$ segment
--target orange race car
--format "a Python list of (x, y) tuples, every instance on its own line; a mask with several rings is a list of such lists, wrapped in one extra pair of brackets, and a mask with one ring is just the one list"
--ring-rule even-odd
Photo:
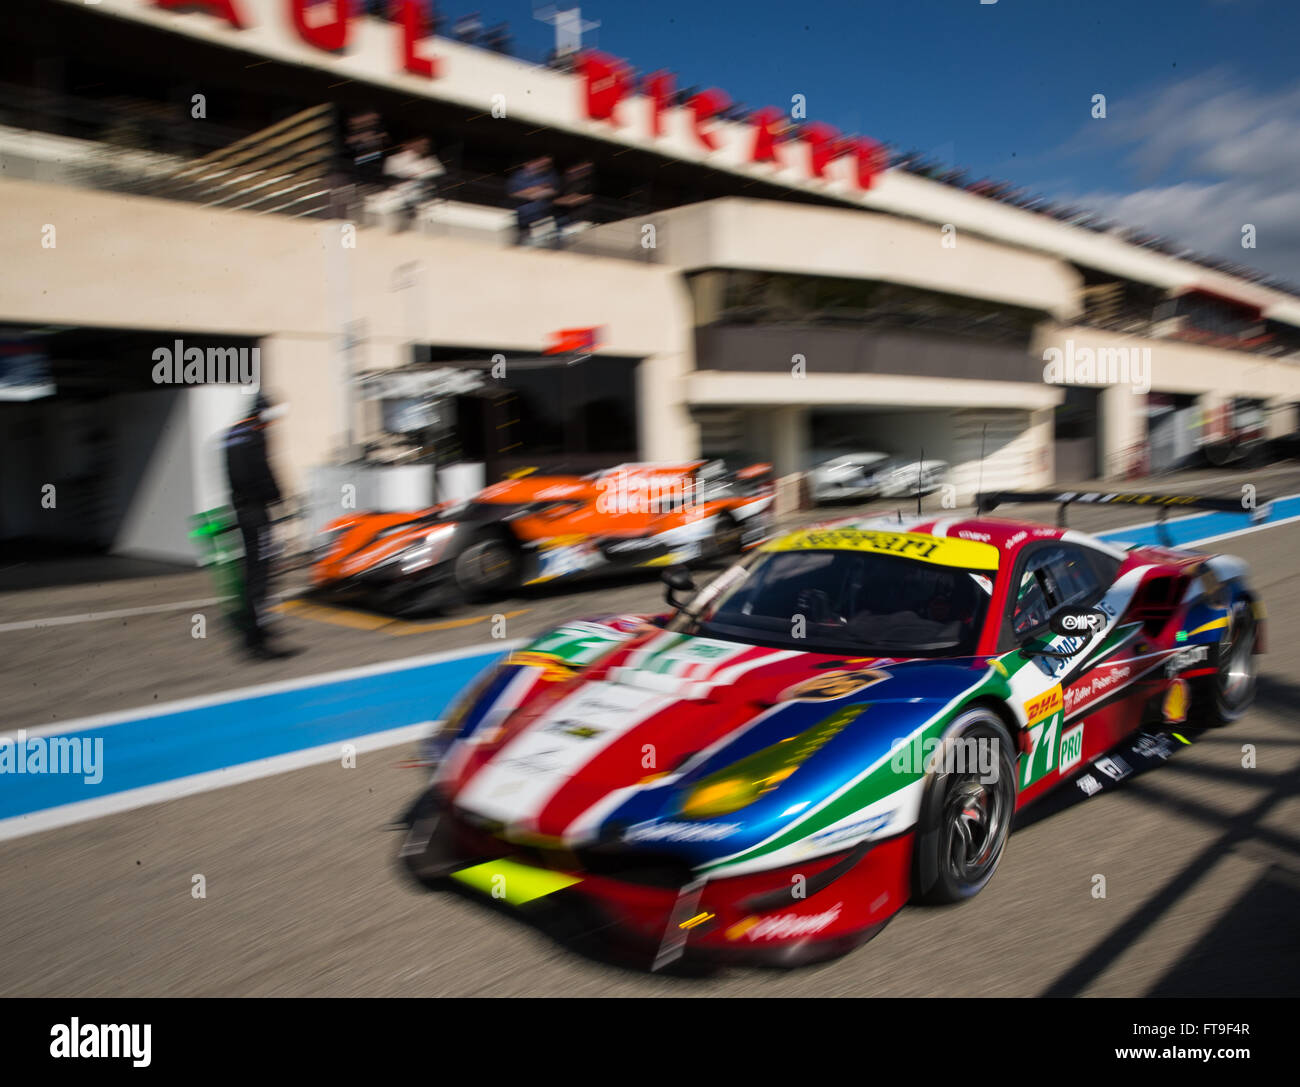
[(731, 473), (722, 462), (703, 460), (680, 464), (630, 463), (585, 476), (525, 475), (488, 486), (469, 501), (443, 504), (415, 512), (358, 513), (331, 521), (312, 565), (312, 585), (319, 590), (357, 596), (378, 607), (404, 615), (451, 607), (465, 600), (498, 596), (521, 586), (622, 567), (658, 567), (728, 556), (755, 544), (770, 532), (774, 491), (769, 464), (755, 464)]

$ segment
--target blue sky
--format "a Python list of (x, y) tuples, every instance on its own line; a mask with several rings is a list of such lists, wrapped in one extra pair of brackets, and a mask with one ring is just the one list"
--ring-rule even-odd
[[(663, 66), (677, 73), (679, 85), (714, 84), (748, 106), (788, 106), (792, 93), (806, 94), (809, 118), (922, 151), (971, 171), (1103, 210), (1118, 218), (1300, 282), (1300, 4), (1293, 0), (1004, 0), (988, 5), (975, 0), (656, 0), (587, 0), (582, 15), (602, 23), (586, 40), (646, 72)], [(539, 55), (552, 41), (552, 29), (532, 18), (533, 0), (444, 0), (437, 5), (448, 21), (477, 9), (487, 23), (506, 21), (521, 49)], [(1256, 225), (1258, 249), (1241, 249), (1241, 225)], [(1091, 118), (1092, 95), (1106, 95), (1107, 119)]]

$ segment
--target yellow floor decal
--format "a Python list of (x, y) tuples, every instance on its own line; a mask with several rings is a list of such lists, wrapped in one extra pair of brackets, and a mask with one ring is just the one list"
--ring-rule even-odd
[[(363, 611), (326, 604), (319, 604), (297, 599), (289, 599), (275, 606), (273, 610), (324, 623), (356, 629), (379, 631), (391, 636), (400, 636), (466, 627), (492, 620), (493, 615), (480, 615), (427, 623), (417, 623)], [(507, 620), (526, 614), (529, 608), (502, 613)]]

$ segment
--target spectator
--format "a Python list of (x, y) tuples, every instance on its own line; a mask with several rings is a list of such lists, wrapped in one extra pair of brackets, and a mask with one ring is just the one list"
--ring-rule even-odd
[(383, 184), (383, 157), (389, 138), (377, 113), (371, 111), (350, 117), (348, 124), (348, 131), (344, 141), (358, 181), (375, 185)]
[(384, 175), (399, 179), (392, 191), (399, 209), (399, 229), (407, 229), (414, 220), (417, 210), (435, 196), (435, 179), (445, 174), (445, 169), (432, 152), (428, 137), (418, 137), (405, 141), (401, 150), (389, 156), (384, 165)]
[(565, 229), (585, 219), (592, 201), (593, 166), (589, 160), (567, 168), (564, 174), (560, 194), (553, 199), (557, 209), (555, 213), (555, 244), (557, 248), (563, 245)]
[(552, 205), (557, 189), (557, 180), (550, 155), (543, 155), (529, 161), (511, 175), (508, 184), (508, 193), (512, 198), (522, 201), (516, 210), (516, 245), (528, 244), (534, 224), (552, 216)]

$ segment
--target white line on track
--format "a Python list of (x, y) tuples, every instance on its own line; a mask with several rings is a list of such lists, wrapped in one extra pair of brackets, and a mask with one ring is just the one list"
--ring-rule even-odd
[(172, 611), (195, 607), (206, 607), (222, 603), (229, 598), (217, 597), (106, 611), (12, 622), (0, 624), (0, 633), (19, 630), (36, 629)]
[(431, 721), (409, 725), (356, 738), (270, 757), (105, 796), (72, 803), (0, 820), (0, 842), (61, 827), (312, 766), (341, 760), (343, 743), (351, 743), (359, 754), (416, 741), (426, 735), (436, 723)]

